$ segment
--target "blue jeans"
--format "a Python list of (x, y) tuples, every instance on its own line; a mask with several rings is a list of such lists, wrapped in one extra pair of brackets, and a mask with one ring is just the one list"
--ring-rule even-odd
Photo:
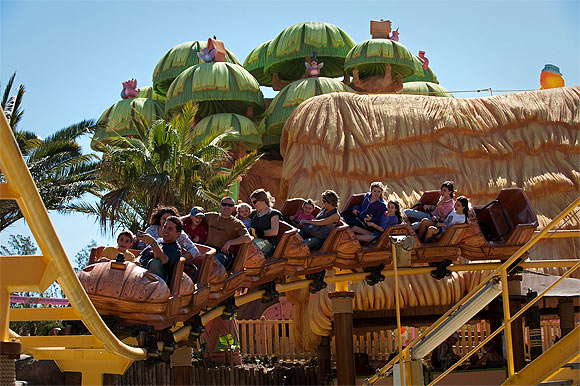
[(232, 267), (234, 262), (234, 258), (233, 256), (229, 256), (220, 251), (217, 251), (215, 255), (215, 260), (223, 265), (226, 270), (229, 271)]
[[(423, 218), (431, 219), (431, 214), (425, 212), (412, 209), (408, 209), (404, 210), (404, 212), (407, 217), (408, 217), (414, 230), (418, 230), (421, 222)], [(417, 221), (412, 221), (412, 219), (416, 220)]]
[(160, 277), (162, 280), (166, 281), (167, 277), (167, 275), (161, 262), (161, 261), (154, 258), (149, 261), (147, 265), (146, 269)]

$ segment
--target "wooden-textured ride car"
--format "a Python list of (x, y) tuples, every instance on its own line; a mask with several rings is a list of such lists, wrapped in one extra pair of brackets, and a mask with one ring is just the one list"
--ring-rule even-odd
[[(463, 224), (457, 224), (447, 228), (446, 232), (436, 241), (427, 243), (420, 241), (413, 229), (409, 225), (408, 230), (410, 235), (415, 236), (416, 244), (413, 253), (413, 263), (418, 263), (441, 262), (445, 260), (456, 261), (460, 255), (459, 243), (468, 227), (467, 223)], [(424, 192), (419, 201), (412, 208), (420, 211), (424, 211), (424, 205), (431, 205), (435, 206), (441, 194), (439, 190), (432, 190)], [(405, 222), (410, 222), (408, 218)]]
[[(244, 267), (252, 244), (252, 242), (231, 246), (230, 250), (234, 257), (234, 262), (225, 279), (223, 282), (223, 288), (215, 291), (210, 279), (210, 292), (208, 301), (208, 305), (211, 306), (218, 305), (229, 297), (233, 296), (236, 290), (241, 288), (246, 275), (246, 271)], [(214, 261), (213, 264), (220, 265)]]
[[(246, 266), (246, 275), (243, 286), (251, 288), (272, 281), (284, 275), (284, 269), (286, 262), (285, 253), (292, 254), (296, 249), (303, 252), (303, 248), (309, 249), (304, 244), (302, 239), (297, 235), (298, 229), (283, 221), (280, 221), (275, 250), (271, 256), (267, 258), (253, 244)], [(251, 259), (252, 264), (248, 263)]]
[[(198, 276), (199, 284), (195, 284), (189, 276), (183, 272), (186, 258), (182, 258), (175, 264), (170, 283), (167, 283), (156, 275), (133, 262), (109, 260), (92, 263), (78, 272), (78, 277), (86, 292), (100, 314), (120, 319), (127, 325), (143, 325), (152, 326), (158, 331), (172, 326), (175, 322), (184, 321), (196, 315), (207, 302), (209, 293), (209, 287), (207, 283), (210, 265), (214, 258), (215, 252), (213, 248), (197, 245), (200, 252), (204, 257), (204, 262)], [(103, 248), (94, 248), (91, 254), (91, 261), (98, 261)]]
[[(286, 260), (285, 273), (292, 276), (304, 275), (317, 273), (323, 270), (333, 268), (336, 257), (339, 244), (344, 233), (349, 229), (348, 225), (341, 222), (332, 230), (319, 249), (314, 251), (309, 251), (306, 245), (302, 248), (294, 249), (298, 253), (292, 254), (288, 253), (283, 256)], [(301, 198), (293, 198), (286, 201), (281, 209), (284, 219), (294, 215), (303, 204), (305, 200)], [(315, 207), (314, 216), (320, 212), (320, 207)]]
[(538, 225), (538, 219), (525, 192), (519, 188), (508, 188), (500, 191), (495, 199), (486, 205), (473, 207), (474, 217), (470, 218), (470, 225), (460, 241), (461, 256), (473, 260), (491, 260), (495, 259), (506, 260), (530, 239)]

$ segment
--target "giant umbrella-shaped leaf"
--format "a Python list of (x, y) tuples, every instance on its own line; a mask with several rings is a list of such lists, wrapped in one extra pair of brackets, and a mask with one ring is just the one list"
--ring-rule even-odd
[(232, 147), (240, 149), (240, 143), (243, 150), (238, 152), (238, 157), (245, 155), (246, 150), (255, 150), (262, 147), (262, 142), (261, 135), (254, 122), (242, 115), (229, 113), (221, 113), (206, 117), (199, 122), (193, 129), (196, 134), (195, 138), (197, 142), (201, 142), (206, 136), (213, 134), (220, 134), (224, 133), (229, 129), (234, 131), (230, 134), (226, 135), (222, 141)]
[(414, 71), (412, 75), (403, 78), (403, 82), (415, 82), (415, 81), (436, 83), (439, 84), (438, 80), (436, 76), (433, 72), (429, 66), (426, 70), (422, 68), (423, 63), (419, 60), (417, 56), (413, 55)]
[(368, 76), (385, 75), (385, 64), (391, 64), (391, 73), (392, 79), (396, 79), (396, 74), (401, 74), (403, 78), (412, 75), (414, 71), (413, 55), (405, 46), (395, 41), (388, 39), (370, 39), (356, 45), (350, 50), (345, 59), (344, 68), (350, 75), (356, 66), (359, 71), (359, 77), (364, 78)]
[(145, 87), (141, 87), (139, 93), (137, 97), (142, 98), (146, 98), (156, 100), (165, 103), (166, 99), (165, 95), (162, 95), (155, 92), (152, 86), (147, 86)]
[[(153, 75), (153, 86), (156, 93), (165, 95), (174, 79), (183, 71), (190, 67), (203, 62), (198, 56), (197, 53), (202, 51), (207, 45), (207, 41), (190, 41), (178, 45), (170, 49), (161, 59), (156, 66)], [(226, 62), (240, 64), (238, 60), (234, 54), (226, 49)]]
[(274, 39), (268, 45), (264, 72), (268, 74), (278, 73), (279, 78), (283, 80), (298, 80), (305, 72), (304, 58), (313, 56), (313, 51), (317, 52), (318, 63), (324, 62), (320, 76), (329, 77), (339, 77), (343, 75), (343, 66), (345, 58), (350, 49), (354, 46), (354, 42), (348, 34), (341, 29), (331, 24), (320, 22), (303, 22), (291, 26), (285, 29)]
[(453, 98), (454, 96), (448, 91), (443, 87), (438, 84), (429, 82), (424, 82), (417, 81), (413, 82), (407, 82), (403, 84), (403, 89), (397, 93), (403, 94), (420, 95), (428, 96), (449, 97)]
[(288, 85), (277, 94), (266, 111), (264, 119), (261, 122), (258, 129), (263, 135), (262, 140), (265, 146), (279, 144), (284, 124), (296, 107), (306, 100), (315, 96), (336, 92), (354, 92), (351, 88), (337, 79), (322, 77), (315, 77), (298, 80)]
[(164, 103), (156, 100), (144, 98), (130, 98), (118, 102), (113, 105), (103, 112), (97, 123), (102, 123), (106, 122), (106, 127), (94, 133), (91, 143), (91, 148), (95, 150), (99, 150), (100, 143), (104, 141), (108, 138), (119, 136), (129, 136), (137, 134), (133, 121), (138, 112), (150, 123), (158, 119), (164, 119), (166, 116), (164, 110)]
[(266, 61), (267, 48), (271, 40), (261, 44), (257, 47), (248, 55), (243, 64), (244, 68), (254, 76), (261, 86), (272, 86), (272, 76), (268, 74), (264, 73), (264, 66)]
[(258, 83), (254, 77), (240, 65), (224, 62), (212, 62), (208, 63), (202, 63), (191, 67), (181, 73), (171, 85), (167, 93), (166, 112), (170, 114), (182, 108), (189, 100), (199, 104), (197, 116), (201, 118), (214, 114), (227, 112), (245, 115), (248, 107), (252, 107), (255, 115), (261, 114), (265, 109), (263, 96)]

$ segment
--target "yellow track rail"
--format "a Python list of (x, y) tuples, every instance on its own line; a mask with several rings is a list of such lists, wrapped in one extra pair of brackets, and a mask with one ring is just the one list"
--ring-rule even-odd
[[(8, 341), (10, 313), (9, 300), (10, 292), (21, 291), (43, 291), (56, 280), (61, 286), (75, 311), (96, 339), (102, 343), (107, 352), (120, 359), (128, 367), (131, 361), (145, 359), (147, 354), (145, 350), (129, 346), (117, 339), (104, 323), (82, 287), (59, 240), (50, 220), (46, 209), (14, 137), (5, 115), (0, 113), (0, 142), (2, 150), (0, 154), (0, 168), (6, 179), (5, 183), (0, 184), (0, 199), (15, 199), (19, 206), (43, 254), (42, 256), (1, 256), (0, 261), (0, 307), (2, 315), (0, 322), (0, 341)], [(90, 351), (76, 352), (76, 358), (81, 358), (93, 355)]]

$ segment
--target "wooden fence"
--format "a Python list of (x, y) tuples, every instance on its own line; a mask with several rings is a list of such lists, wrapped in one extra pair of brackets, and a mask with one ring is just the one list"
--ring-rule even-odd
[[(307, 352), (299, 350), (293, 345), (293, 320), (268, 320), (262, 319), (260, 320), (238, 320), (240, 339), (241, 353), (252, 355), (275, 355), (283, 359), (293, 359), (310, 358), (317, 355), (314, 351)], [(368, 354), (370, 360), (386, 360), (391, 353), (397, 349), (397, 341), (393, 330), (378, 330), (366, 333), (365, 335), (353, 335), (354, 351)], [(456, 346), (457, 353), (463, 355), (476, 346), (492, 332), (488, 321), (483, 320), (465, 325), (458, 331), (461, 337)], [(541, 321), (543, 348), (545, 350), (552, 346), (556, 336), (561, 337), (561, 333), (558, 319)], [(403, 345), (407, 344), (415, 338), (425, 327), (408, 327), (403, 335)], [(529, 330), (524, 325), (524, 331), (526, 347), (526, 357), (529, 358)], [(331, 344), (332, 356), (336, 352), (334, 337), (332, 337)], [(580, 320), (576, 320), (576, 325), (580, 324)]]

